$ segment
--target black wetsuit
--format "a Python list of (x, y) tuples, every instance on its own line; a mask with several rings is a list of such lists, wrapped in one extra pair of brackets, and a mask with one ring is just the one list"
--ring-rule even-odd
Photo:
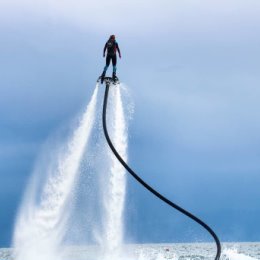
[(121, 56), (120, 50), (118, 44), (115, 40), (108, 40), (104, 47), (103, 54), (104, 56), (107, 49), (106, 64), (106, 66), (104, 68), (103, 74), (105, 74), (108, 67), (109, 67), (111, 61), (112, 59), (113, 71), (114, 75), (116, 72), (117, 57), (116, 52), (118, 51), (120, 58)]

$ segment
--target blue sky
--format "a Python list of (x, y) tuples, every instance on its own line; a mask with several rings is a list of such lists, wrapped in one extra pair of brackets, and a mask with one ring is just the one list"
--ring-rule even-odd
[[(83, 109), (91, 94), (97, 77), (101, 72), (104, 65), (102, 49), (109, 34), (116, 34), (123, 55), (118, 65), (118, 74), (121, 80), (129, 86), (135, 102), (135, 113), (130, 129), (129, 157), (132, 165), (144, 179), (168, 197), (200, 216), (213, 227), (223, 240), (259, 241), (260, 195), (260, 139), (259, 135), (260, 125), (260, 88), (260, 51), (260, 3), (256, 0), (242, 1), (238, 0), (218, 1), (169, 1), (121, 1), (117, 0), (105, 1), (46, 1), (16, 0), (0, 3), (0, 50), (1, 54), (0, 65), (0, 123), (0, 247), (9, 246), (15, 217), (26, 183), (43, 144), (48, 137), (59, 128), (68, 124)], [(136, 235), (140, 241), (171, 239), (187, 239), (186, 222), (152, 198), (130, 181), (130, 189), (139, 190), (132, 200), (141, 208), (144, 203), (152, 203), (145, 217), (138, 209), (135, 214), (135, 226), (148, 224)], [(178, 224), (178, 231), (174, 238), (159, 231), (174, 218)], [(156, 221), (148, 217), (155, 213)], [(159, 232), (151, 231), (153, 225)]]

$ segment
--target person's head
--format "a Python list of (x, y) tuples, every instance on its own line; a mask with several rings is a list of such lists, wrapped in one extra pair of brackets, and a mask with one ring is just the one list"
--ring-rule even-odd
[(115, 40), (115, 35), (111, 35), (110, 38), (110, 40)]

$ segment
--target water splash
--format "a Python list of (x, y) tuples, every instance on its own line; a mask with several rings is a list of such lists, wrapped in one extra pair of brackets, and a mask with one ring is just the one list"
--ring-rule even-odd
[(76, 181), (81, 160), (85, 148), (88, 142), (94, 119), (96, 105), (98, 88), (96, 86), (90, 102), (77, 127), (73, 133), (71, 140), (69, 141), (65, 150), (59, 152), (58, 156), (53, 159), (55, 160), (58, 158), (57, 162), (50, 161), (46, 173), (48, 178), (42, 190), (41, 196), (37, 201), (36, 186), (36, 174), (30, 184), (25, 198), (18, 216), (15, 228), (13, 244), (15, 248), (16, 260), (58, 260), (62, 258), (59, 248), (65, 235), (67, 222), (70, 215), (70, 203), (74, 186)]
[[(104, 194), (104, 207), (105, 207), (103, 244), (104, 250), (104, 255), (105, 259), (116, 259), (120, 258), (121, 250), (123, 243), (124, 234), (123, 219), (125, 201), (126, 185), (126, 174), (125, 170), (109, 148), (107, 146), (107, 153), (111, 160), (111, 164), (109, 173), (109, 177), (106, 191)], [(115, 147), (124, 160), (127, 161), (127, 132), (126, 123), (121, 96), (120, 85), (116, 85), (118, 86), (111, 88), (110, 93), (111, 98), (109, 115), (110, 115), (109, 124), (110, 128), (109, 132), (110, 132), (112, 141)]]
[[(98, 243), (101, 248), (91, 259), (111, 259), (115, 260), (121, 258), (124, 238), (124, 210), (126, 186), (126, 175), (124, 169), (114, 156), (107, 144), (103, 134), (103, 129), (99, 127), (99, 136), (96, 131), (89, 139), (94, 119), (97, 115), (95, 122), (99, 122), (102, 105), (96, 110), (96, 104), (98, 100), (96, 87), (89, 105), (71, 139), (68, 143), (65, 150), (61, 150), (49, 161), (45, 171), (42, 160), (39, 166), (44, 173), (46, 181), (45, 183), (40, 180), (38, 175), (34, 175), (34, 179), (27, 189), (27, 195), (17, 219), (14, 236), (14, 243), (16, 260), (56, 260), (67, 259), (66, 250), (60, 249), (65, 243), (74, 244), (80, 244), (87, 239), (83, 238), (88, 236), (87, 240)], [(120, 85), (111, 87), (108, 112), (108, 126), (112, 141), (120, 154), (127, 162), (127, 119), (131, 118), (132, 106), (123, 108), (122, 97), (127, 99), (128, 95), (121, 96), (121, 90), (128, 90)], [(93, 177), (86, 173), (87, 158), (91, 159), (90, 169)], [(89, 143), (88, 148), (85, 153), (85, 147)], [(40, 189), (41, 196), (37, 198)], [(74, 237), (70, 238), (73, 232)], [(84, 172), (86, 174), (78, 174)]]
[(225, 249), (221, 258), (221, 260), (256, 260), (256, 258), (251, 257), (244, 254), (238, 253), (239, 252), (235, 249), (226, 249), (226, 251)]

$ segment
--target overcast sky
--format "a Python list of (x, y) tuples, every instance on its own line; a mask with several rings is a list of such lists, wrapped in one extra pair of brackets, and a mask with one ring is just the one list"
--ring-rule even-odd
[[(22, 0), (0, 2), (0, 69), (1, 73), (0, 84), (0, 247), (9, 246), (16, 212), (35, 161), (46, 139), (61, 127), (68, 125), (82, 110), (90, 98), (97, 76), (101, 74), (104, 64), (102, 53), (105, 42), (110, 34), (115, 34), (122, 53), (118, 66), (118, 77), (130, 88), (135, 104), (135, 113), (130, 128), (129, 158), (134, 169), (138, 170), (141, 176), (168, 197), (194, 212), (208, 222), (224, 240), (259, 241), (260, 197), (260, 101), (260, 51), (260, 2), (256, 0), (230, 0), (212, 1), (200, 0), (125, 1), (121, 0), (99, 1)], [(151, 200), (162, 216), (162, 225), (171, 219), (167, 209), (140, 190), (135, 198), (146, 203)], [(149, 237), (160, 240), (164, 235), (152, 236), (148, 224), (137, 236), (143, 242)], [(139, 213), (145, 223), (155, 224)], [(130, 189), (139, 188), (131, 181)], [(161, 230), (160, 222), (156, 227)]]

